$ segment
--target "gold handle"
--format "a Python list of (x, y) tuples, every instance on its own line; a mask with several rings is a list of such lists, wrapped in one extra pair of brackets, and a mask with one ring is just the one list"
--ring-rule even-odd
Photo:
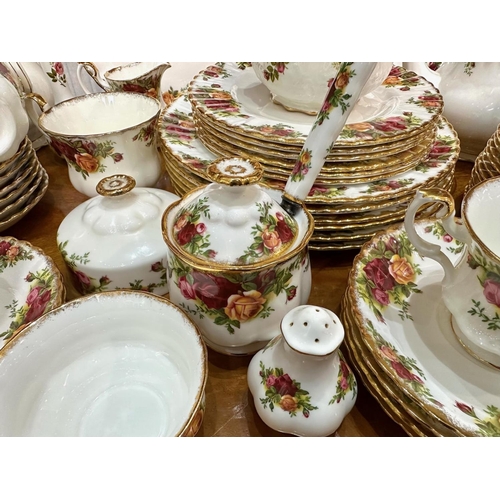
[(30, 99), (37, 103), (40, 108), (42, 112), (47, 111), (48, 107), (49, 107), (47, 101), (39, 94), (31, 92), (32, 93), (27, 93), (23, 95), (24, 100), (25, 99)]

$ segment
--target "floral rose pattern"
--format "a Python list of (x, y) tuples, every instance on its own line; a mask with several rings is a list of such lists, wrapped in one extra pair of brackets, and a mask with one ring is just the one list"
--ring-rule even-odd
[(457, 145), (457, 139), (450, 136), (438, 135), (431, 148), (427, 156), (414, 170), (425, 173), (430, 169), (438, 167), (443, 161), (447, 161), (456, 151)]
[(58, 83), (64, 87), (66, 87), (67, 79), (65, 74), (65, 70), (62, 62), (50, 62), (51, 67), (51, 71), (46, 73), (53, 83)]
[(481, 435), (487, 437), (500, 437), (500, 409), (493, 405), (489, 405), (482, 411), (486, 414), (482, 418), (478, 416), (474, 407), (462, 402), (456, 401), (455, 406), (461, 411), (472, 418), (477, 426)]
[(205, 81), (209, 79), (218, 78), (227, 78), (228, 74), (225, 68), (224, 69), (225, 63), (223, 62), (219, 62), (214, 65), (209, 66), (201, 73), (203, 74), (202, 79)]
[(163, 259), (151, 265), (150, 273), (151, 272), (159, 274), (159, 281), (157, 280), (148, 284), (147, 285), (143, 284), (143, 279), (139, 280), (129, 283), (130, 289), (134, 290), (145, 291), (153, 293), (156, 293), (157, 289), (164, 288), (167, 284), (167, 270), (163, 263)]
[(22, 326), (27, 324), (41, 317), (44, 313), (52, 308), (57, 295), (57, 287), (54, 286), (54, 276), (49, 268), (44, 268), (35, 272), (30, 272), (26, 275), (25, 280), (29, 285), (29, 292), (25, 300), (24, 304), (19, 304), (18, 300), (15, 300), (5, 308), (9, 310), (9, 316), (12, 320), (6, 331), (0, 333), (0, 339), (7, 340)]
[(385, 340), (376, 330), (372, 322), (368, 320), (366, 327), (369, 332), (372, 335), (384, 363), (394, 372), (395, 376), (406, 384), (410, 385), (413, 390), (424, 397), (430, 402), (440, 407), (444, 405), (433, 397), (425, 383), (425, 378), (424, 373), (415, 360), (401, 355), (394, 346)]
[(197, 138), (196, 127), (192, 115), (179, 111), (174, 112), (170, 112), (163, 115), (163, 123), (161, 129), (162, 136), (172, 143), (189, 147), (193, 147), (189, 144)]
[(265, 410), (268, 406), (272, 413), (276, 407), (289, 413), (290, 417), (295, 417), (299, 411), (305, 418), (309, 417), (311, 411), (319, 409), (311, 404), (309, 392), (301, 388), (301, 384), (293, 379), (280, 368), (266, 368), (262, 361), (260, 361), (260, 370), (259, 375), (265, 390), (265, 398), (259, 398)]
[(344, 139), (353, 138), (360, 140), (375, 139), (402, 131), (408, 131), (420, 127), (422, 119), (414, 115), (410, 112), (403, 112), (402, 116), (398, 116), (383, 118), (377, 118), (371, 121), (348, 124), (345, 125), (339, 137)]
[(233, 97), (231, 93), (225, 90), (219, 89), (217, 84), (213, 84), (209, 87), (197, 87), (195, 91), (197, 94), (197, 102), (207, 108), (207, 110), (216, 115), (223, 116), (237, 116), (243, 118), (249, 118), (249, 116), (241, 113), (240, 110), (240, 105)]
[(245, 125), (245, 128), (252, 131), (269, 136), (295, 138), (306, 137), (305, 135), (291, 128), (285, 124), (280, 123), (272, 125)]
[(273, 205), (269, 202), (257, 203), (257, 205), (260, 215), (259, 223), (252, 227), (253, 242), (243, 255), (239, 257), (238, 262), (242, 264), (246, 264), (251, 263), (264, 256), (269, 256), (275, 254), (289, 247), (295, 238), (297, 229), (294, 222), (286, 212), (277, 211), (273, 215), (271, 212)]
[(357, 384), (354, 375), (349, 367), (345, 361), (343, 356), (340, 350), (338, 350), (339, 358), (339, 370), (337, 380), (336, 393), (329, 402), (329, 405), (337, 403), (344, 399), (349, 392), (352, 392), (352, 399), (356, 398), (357, 390)]
[(266, 80), (273, 82), (279, 80), (280, 75), (284, 73), (287, 68), (288, 62), (270, 62), (270, 63), (263, 72), (263, 75)]
[(393, 236), (381, 238), (373, 243), (370, 249), (361, 261), (363, 268), (357, 280), (362, 298), (374, 313), (379, 321), (385, 322), (381, 311), (390, 304), (399, 309), (400, 320), (413, 319), (409, 313), (409, 304), (407, 300), (412, 293), (421, 293), (415, 282), (417, 275), (421, 274), (420, 266), (413, 261), (414, 248), (405, 232), (400, 232), (396, 238)]
[(145, 146), (148, 147), (152, 146), (154, 144), (156, 136), (156, 120), (152, 120), (147, 126), (141, 128), (137, 134), (132, 138), (133, 142), (138, 140), (146, 143)]
[(399, 87), (399, 91), (408, 91), (412, 87), (423, 85), (423, 83), (420, 78), (416, 73), (409, 71), (405, 70), (403, 67), (393, 66), (389, 74), (384, 81), (383, 85), (387, 87)]
[(0, 274), (8, 267), (13, 267), (17, 262), (25, 260), (33, 260), (33, 254), (29, 250), (25, 249), (18, 245), (16, 239), (4, 239), (0, 241)]
[(147, 77), (143, 77), (132, 80), (126, 83), (109, 80), (108, 82), (111, 88), (115, 91), (120, 91), (144, 94), (154, 98), (159, 98), (158, 91), (163, 71), (155, 73)]
[(468, 265), (476, 271), (479, 282), (483, 288), (483, 295), (487, 303), (491, 305), (489, 309), (493, 309), (494, 314), (488, 314), (485, 308), (480, 300), (471, 299), (472, 303), (471, 309), (467, 311), (471, 316), (478, 316), (482, 322), (487, 324), (489, 330), (500, 330), (500, 267), (487, 257), (477, 245), (473, 244), (469, 249), (467, 260)]
[(197, 256), (204, 256), (212, 259), (216, 256), (216, 252), (209, 248), (210, 244), (210, 236), (208, 232), (206, 224), (200, 221), (202, 214), (206, 219), (210, 219), (210, 212), (207, 196), (198, 200), (194, 203), (185, 207), (178, 213), (176, 221), (174, 225), (174, 237), (179, 245), (190, 254)]
[(105, 172), (106, 167), (101, 161), (109, 157), (116, 163), (123, 161), (123, 154), (115, 151), (113, 141), (96, 142), (87, 140), (75, 139), (71, 141), (67, 139), (57, 138), (59, 139), (51, 139), (50, 143), (54, 150), (61, 156), (66, 159), (69, 165), (82, 175), (85, 180), (91, 174), (97, 172)]
[(73, 253), (69, 256), (66, 247), (69, 241), (59, 242), (58, 248), (70, 272), (76, 289), (83, 295), (107, 290), (111, 282), (108, 276), (102, 276), (98, 279), (89, 276), (78, 269), (78, 263), (85, 265), (90, 262), (89, 256), (90, 252), (87, 252), (82, 255), (78, 255)]
[(389, 181), (385, 180), (374, 181), (369, 183), (369, 187), (365, 190), (359, 191), (365, 194), (369, 194), (377, 192), (391, 191), (395, 191), (405, 187), (412, 184), (416, 180), (413, 178), (407, 178), (405, 179), (399, 179), (401, 180), (394, 179)]
[(200, 272), (183, 263), (176, 256), (171, 256), (168, 267), (169, 271), (169, 277), (178, 288), (181, 294), (188, 302), (179, 304), (191, 315), (201, 317), (210, 316), (217, 325), (224, 326), (230, 334), (234, 334), (236, 328), (240, 328), (242, 324), (257, 318), (267, 318), (273, 310), (272, 305), (273, 300), (281, 294), (285, 294), (286, 302), (290, 302), (294, 300), (297, 294), (297, 285), (291, 283), (294, 271), (308, 268), (307, 252), (303, 251), (291, 264), (278, 266), (258, 272), (237, 274)]
[(299, 158), (295, 164), (291, 174), (291, 181), (298, 182), (304, 179), (308, 172), (311, 166), (312, 155), (312, 151), (309, 149), (303, 149), (300, 154)]
[(415, 104), (424, 108), (430, 113), (440, 113), (442, 109), (443, 105), (442, 95), (438, 93), (433, 93), (430, 91), (425, 91), (423, 95), (417, 97), (417, 98), (412, 97), (406, 102), (410, 103)]
[(342, 109), (342, 113), (345, 113), (347, 109), (350, 105), (349, 100), (352, 96), (346, 93), (344, 89), (348, 84), (351, 78), (355, 76), (355, 72), (351, 67), (353, 63), (351, 62), (345, 62), (340, 65), (339, 71), (331, 84), (323, 105), (318, 114), (312, 129), (313, 131), (316, 126), (321, 126), (324, 120), (328, 119), (332, 109), (339, 107)]

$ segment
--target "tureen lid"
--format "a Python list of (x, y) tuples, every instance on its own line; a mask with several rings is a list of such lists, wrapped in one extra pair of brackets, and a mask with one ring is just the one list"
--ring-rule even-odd
[(183, 253), (188, 254), (203, 260), (223, 264), (246, 265), (271, 260), (284, 253), (293, 245), (298, 233), (298, 224), (270, 195), (258, 185), (263, 173), (263, 167), (257, 162), (239, 158), (223, 158), (212, 163), (208, 168), (207, 172), (213, 182), (206, 188), (197, 192), (195, 196), (188, 197), (181, 202), (173, 219), (169, 236), (177, 248)]

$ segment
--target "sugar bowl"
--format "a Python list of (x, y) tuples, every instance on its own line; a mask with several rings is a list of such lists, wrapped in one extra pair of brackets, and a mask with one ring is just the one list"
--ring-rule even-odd
[(314, 223), (311, 215), (303, 206), (292, 216), (278, 203), (280, 192), (274, 193), (258, 183), (264, 171), (259, 163), (239, 158), (223, 158), (212, 163), (207, 170), (213, 183), (192, 191), (165, 211), (162, 222), (164, 240), (168, 248), (168, 287), (171, 301), (183, 308), (200, 328), (208, 346), (224, 354), (253, 354), (261, 348), (273, 337), (281, 319), (286, 312), (296, 306), (307, 302), (311, 286), (311, 276), (307, 244), (312, 234)]
[(165, 208), (179, 198), (175, 195), (157, 188), (135, 187), (135, 179), (121, 173), (101, 179), (96, 188), (100, 196), (96, 196), (84, 202), (68, 214), (58, 228), (57, 239), (58, 246), (72, 278), (76, 289), (83, 295), (91, 293), (119, 289), (143, 290), (160, 295), (167, 293), (166, 250), (162, 235), (160, 220)]

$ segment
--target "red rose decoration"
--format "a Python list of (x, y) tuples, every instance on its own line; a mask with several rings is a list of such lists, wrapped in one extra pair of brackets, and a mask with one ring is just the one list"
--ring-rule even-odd
[(5, 241), (1, 241), (0, 244), (0, 255), (6, 255), (8, 251), (11, 247), (12, 246), (9, 242)]
[(493, 304), (498, 307), (500, 307), (500, 282), (489, 278), (484, 281), (483, 286), (483, 293), (486, 299), (489, 303)]
[(29, 323), (40, 317), (45, 311), (47, 304), (50, 300), (51, 295), (51, 291), (48, 289), (44, 289), (41, 287), (35, 287), (30, 293), (27, 298), (26, 303), (30, 306), (24, 319), (24, 323)]
[[(278, 377), (275, 377), (270, 386), (266, 381), (266, 385), (269, 387), (274, 386), (278, 394), (282, 396), (286, 395), (295, 396), (298, 389), (297, 388), (288, 374), (285, 374)], [(269, 377), (267, 382), (269, 382), (271, 377)]]
[(139, 85), (133, 84), (124, 84), (122, 88), (124, 90), (123, 91), (139, 93), (146, 93), (147, 89)]
[(375, 283), (375, 287), (383, 291), (388, 291), (392, 290), (395, 284), (394, 278), (390, 275), (389, 270), (389, 260), (380, 258), (375, 258), (366, 265), (365, 265), (363, 269), (365, 273), (367, 278)]
[(287, 223), (283, 220), (278, 219), (277, 225), (276, 226), (276, 230), (282, 242), (282, 243), (286, 243), (292, 240), (293, 238), (293, 233)]
[(220, 309), (226, 307), (228, 297), (238, 293), (239, 289), (239, 284), (230, 282), (230, 281), (222, 277), (200, 273), (195, 271), (192, 276), (194, 281), (193, 285), (192, 285), (196, 295), (196, 297), (203, 301), (209, 309)]
[(196, 228), (196, 226), (190, 222), (188, 222), (188, 223), (184, 225), (176, 235), (178, 243), (182, 246), (188, 244), (197, 233)]
[(378, 130), (386, 132), (400, 130), (404, 130), (408, 127), (404, 119), (400, 117), (392, 117), (387, 119), (382, 122), (372, 122), (373, 126)]
[(179, 281), (178, 285), (180, 289), (182, 295), (187, 299), (188, 299), (192, 300), (196, 298), (196, 294), (194, 289), (192, 285), (190, 284), (185, 276), (179, 277)]
[(424, 383), (423, 382), (419, 377), (414, 374), (413, 374), (405, 367), (399, 362), (393, 361), (392, 360), (391, 365), (398, 375), (400, 377), (407, 380), (412, 381), (416, 381), (420, 383)]
[(63, 142), (51, 139), (51, 145), (58, 154), (63, 157), (72, 161), (74, 161), (75, 155), (78, 154), (78, 151), (70, 145)]
[(77, 277), (78, 281), (83, 287), (85, 289), (91, 288), (92, 284), (90, 278), (84, 273), (80, 271), (76, 270), (72, 273)]
[(55, 62), (54, 64), (54, 68), (57, 74), (60, 75), (64, 74), (64, 68), (62, 63), (60, 62)]
[(371, 290), (372, 294), (376, 301), (385, 306), (389, 304), (390, 300), (389, 299), (388, 293), (378, 288), (375, 288)]

